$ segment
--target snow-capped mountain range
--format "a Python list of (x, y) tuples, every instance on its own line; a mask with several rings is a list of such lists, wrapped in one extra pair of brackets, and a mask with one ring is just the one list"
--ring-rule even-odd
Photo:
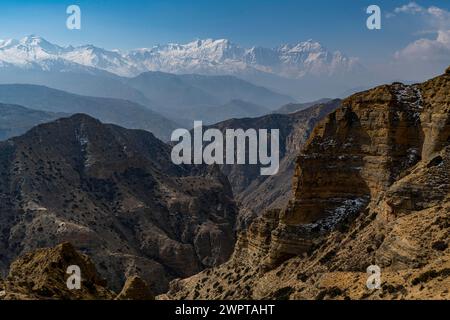
[(107, 50), (90, 45), (74, 47), (70, 46), (65, 47), (54, 44), (40, 37), (32, 35), (19, 40), (0, 40), (0, 67), (11, 66), (23, 68), (39, 68), (43, 70), (52, 70), (65, 71), (83, 67), (88, 70), (92, 68), (103, 70), (117, 75), (131, 77), (147, 71), (160, 71), (173, 73), (230, 74), (236, 75), (258, 73), (269, 74), (291, 79), (301, 79), (307, 76), (327, 77), (349, 73), (361, 68), (356, 58), (350, 58), (339, 52), (330, 52), (319, 43), (311, 40), (293, 45), (285, 45), (275, 48), (266, 48), (260, 47), (244, 48), (225, 39), (217, 40), (208, 39), (195, 41), (185, 44), (168, 44), (122, 52), (115, 50)]

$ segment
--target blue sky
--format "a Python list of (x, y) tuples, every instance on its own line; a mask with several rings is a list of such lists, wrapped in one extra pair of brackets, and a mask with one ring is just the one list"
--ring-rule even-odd
[[(271, 47), (286, 43), (293, 43), (309, 39), (318, 40), (331, 50), (340, 50), (348, 55), (375, 61), (384, 59), (420, 37), (435, 37), (424, 21), (413, 14), (386, 18), (386, 15), (410, 2), (397, 0), (316, 0), (312, 1), (290, 0), (132, 0), (125, 1), (89, 0), (82, 1), (31, 0), (2, 0), (0, 4), (0, 38), (19, 38), (31, 34), (36, 34), (58, 44), (92, 44), (109, 49), (129, 49), (139, 47), (148, 47), (158, 43), (177, 42), (185, 43), (197, 38), (226, 38), (244, 46), (258, 45)], [(381, 7), (383, 15), (383, 26), (381, 31), (368, 31), (365, 23), (367, 16), (365, 10), (369, 4), (377, 4)], [(82, 12), (82, 31), (70, 31), (65, 28), (66, 14), (66, 7), (72, 4), (80, 5)], [(435, 5), (450, 12), (450, 1), (418, 0), (418, 4), (425, 8)]]

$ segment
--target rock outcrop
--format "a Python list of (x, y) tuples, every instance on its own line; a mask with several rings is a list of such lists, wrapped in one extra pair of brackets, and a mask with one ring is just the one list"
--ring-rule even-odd
[[(53, 248), (49, 248), (39, 249), (19, 257), (12, 265), (8, 276), (0, 288), (0, 299), (11, 300), (50, 300), (54, 299), (75, 300), (101, 300), (112, 299), (115, 294), (106, 288), (106, 281), (99, 276), (93, 263), (88, 257), (77, 252), (70, 243), (64, 243)], [(70, 288), (67, 284), (71, 275), (67, 271), (70, 266), (77, 266), (80, 271), (80, 288)]]
[[(226, 299), (396, 299), (450, 299), (450, 251), (448, 247), (450, 219), (450, 76), (448, 72), (422, 84), (406, 85), (398, 83), (378, 87), (352, 96), (343, 101), (342, 106), (318, 124), (298, 158), (293, 183), (294, 196), (286, 208), (267, 212), (253, 222), (248, 231), (240, 234), (232, 259), (221, 267), (209, 269), (188, 279), (172, 281), (169, 293), (163, 298)], [(381, 290), (369, 290), (366, 285), (368, 276), (366, 268), (376, 264), (381, 270)]]
[(128, 130), (112, 125), (106, 125), (85, 115), (76, 115), (36, 127), (22, 136), (0, 143), (0, 272), (6, 274), (8, 266), (20, 255), (44, 247), (50, 247), (69, 240), (78, 250), (89, 255), (112, 289), (119, 292), (128, 276), (138, 275), (157, 293), (164, 292), (173, 277), (186, 277), (199, 272), (206, 267), (211, 267), (225, 262), (231, 254), (235, 240), (234, 228), (237, 211), (228, 181), (216, 167), (197, 166), (193, 167), (173, 165), (170, 156), (170, 147), (157, 139), (150, 133), (139, 130)]
[(124, 287), (115, 300), (153, 300), (155, 299), (154, 295), (144, 280), (137, 276), (132, 276), (126, 280)]

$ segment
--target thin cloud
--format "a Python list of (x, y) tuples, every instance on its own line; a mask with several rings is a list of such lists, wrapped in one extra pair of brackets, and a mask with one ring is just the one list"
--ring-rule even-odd
[(398, 14), (401, 13), (406, 13), (413, 14), (422, 13), (424, 9), (423, 7), (414, 2), (410, 2), (410, 3), (403, 6), (399, 7), (394, 10), (394, 13)]
[(415, 41), (407, 46), (403, 49), (395, 53), (395, 58), (398, 60), (414, 62), (414, 61), (431, 62), (435, 62), (450, 63), (450, 30), (442, 30), (438, 31), (436, 39), (420, 39)]
[(419, 18), (427, 26), (427, 30), (423, 30), (422, 34), (434, 34), (434, 38), (421, 38), (409, 44), (404, 48), (398, 51), (394, 55), (397, 61), (413, 63), (417, 62), (435, 64), (450, 64), (450, 12), (444, 9), (435, 6), (425, 7), (421, 6), (415, 2), (411, 2), (403, 6), (399, 7), (394, 10), (394, 16), (407, 15), (413, 15)]
[(386, 16), (391, 18), (398, 17), (402, 15), (408, 15), (419, 16), (422, 21), (428, 25), (436, 28), (436, 30), (446, 29), (450, 28), (450, 12), (444, 9), (435, 6), (431, 6), (427, 8), (419, 5), (415, 2), (411, 2), (407, 4), (400, 7), (395, 8), (393, 12), (387, 13)]

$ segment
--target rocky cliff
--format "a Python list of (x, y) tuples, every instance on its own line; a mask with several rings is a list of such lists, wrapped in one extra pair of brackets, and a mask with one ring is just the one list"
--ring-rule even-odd
[(235, 238), (233, 229), (237, 210), (235, 206), (231, 189), (226, 178), (214, 167), (186, 167), (173, 165), (170, 156), (170, 147), (157, 139), (150, 133), (138, 130), (128, 130), (112, 125), (105, 125), (94, 119), (84, 115), (77, 115), (36, 127), (22, 136), (0, 143), (0, 271), (5, 277), (11, 263), (20, 255), (44, 247), (50, 247), (69, 240), (81, 252), (89, 255), (111, 288), (118, 291), (129, 276), (137, 275), (147, 282), (155, 293), (164, 292), (171, 278), (191, 276), (204, 268), (224, 263), (231, 254)]
[(309, 106), (306, 109), (289, 114), (272, 114), (256, 118), (231, 119), (206, 128), (217, 128), (223, 132), (227, 129), (241, 129), (245, 130), (252, 129), (265, 129), (269, 130), (278, 129), (280, 134), (279, 144), (280, 152), (280, 162), (278, 174), (271, 176), (260, 176), (260, 165), (221, 165), (219, 169), (228, 177), (236, 200), (239, 204), (238, 228), (245, 229), (249, 223), (265, 209), (284, 208), (292, 196), (291, 189), (292, 179), (295, 169), (295, 160), (302, 147), (303, 147), (316, 124), (340, 105), (341, 100), (337, 99)]
[[(161, 298), (220, 298), (237, 299), (248, 298), (291, 299), (364, 299), (421, 298), (450, 299), (450, 251), (448, 247), (450, 220), (450, 68), (445, 74), (421, 84), (409, 85), (394, 83), (356, 94), (343, 101), (342, 106), (319, 123), (298, 157), (293, 182), (293, 198), (284, 210), (270, 210), (253, 222), (248, 231), (240, 234), (232, 259), (221, 267), (207, 270), (189, 279), (173, 281), (169, 293)], [(381, 270), (381, 290), (369, 290), (366, 285), (367, 277), (366, 268), (376, 264)]]

